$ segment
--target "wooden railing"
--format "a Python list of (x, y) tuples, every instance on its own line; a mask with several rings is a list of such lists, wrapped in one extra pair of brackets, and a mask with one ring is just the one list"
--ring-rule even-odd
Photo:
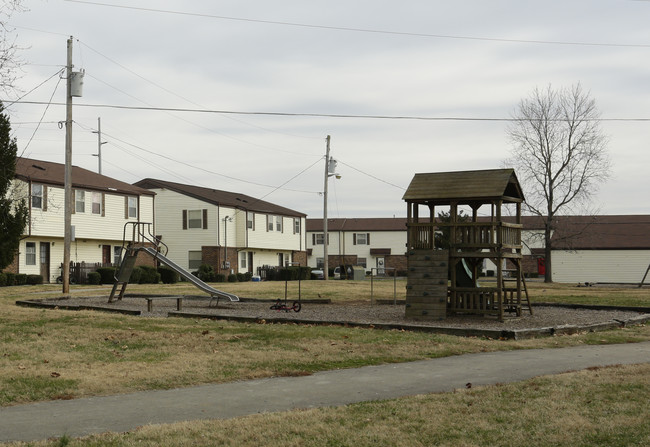
[[(489, 250), (494, 250), (502, 248), (521, 248), (521, 235), (522, 225), (503, 222), (499, 223), (466, 222), (455, 224), (455, 236), (453, 246), (460, 249)], [(451, 229), (451, 223), (408, 223), (408, 248), (413, 249), (433, 249), (437, 248), (434, 235), (446, 227)]]

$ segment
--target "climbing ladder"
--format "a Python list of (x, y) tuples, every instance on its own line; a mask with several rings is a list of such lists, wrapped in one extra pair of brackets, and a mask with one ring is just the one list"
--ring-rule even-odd
[[(159, 261), (178, 273), (185, 279), (214, 298), (224, 297), (232, 301), (239, 301), (239, 297), (233, 294), (218, 290), (210, 286), (174, 262), (166, 256), (168, 249), (166, 245), (151, 233), (151, 223), (137, 222), (127, 222), (124, 227), (123, 236), (123, 246), (124, 256), (119, 268), (114, 277), (115, 281), (109, 297), (109, 302), (112, 302), (119, 287), (118, 301), (122, 299), (134, 268), (139, 253), (144, 253)], [(130, 240), (127, 245), (126, 231), (128, 226), (132, 226), (132, 234)]]
[[(516, 270), (520, 273), (520, 278), (503, 278), (504, 288), (504, 298), (505, 302), (504, 306), (508, 311), (508, 308), (516, 310), (517, 316), (521, 316), (522, 310), (528, 310), (531, 316), (534, 313), (531, 305), (525, 277), (522, 269), (518, 267)], [(513, 281), (520, 280), (524, 294), (521, 298), (515, 297), (513, 292), (517, 289), (505, 287), (505, 283), (508, 281), (512, 282)], [(516, 262), (520, 265), (521, 260), (516, 260)]]

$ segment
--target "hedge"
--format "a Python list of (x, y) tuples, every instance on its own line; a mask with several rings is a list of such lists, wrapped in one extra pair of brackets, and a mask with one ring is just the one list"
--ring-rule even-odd
[(100, 274), (100, 280), (101, 284), (113, 284), (115, 281), (116, 267), (101, 267), (96, 269), (96, 273)]
[(31, 274), (26, 276), (26, 284), (31, 285), (38, 285), (43, 284), (43, 276), (39, 274), (38, 275), (34, 274)]
[(161, 281), (165, 284), (174, 284), (178, 282), (181, 276), (175, 271), (168, 267), (162, 266), (157, 270), (160, 275)]
[(87, 276), (88, 284), (94, 285), (98, 285), (102, 283), (101, 282), (102, 278), (100, 273), (96, 272), (89, 272)]

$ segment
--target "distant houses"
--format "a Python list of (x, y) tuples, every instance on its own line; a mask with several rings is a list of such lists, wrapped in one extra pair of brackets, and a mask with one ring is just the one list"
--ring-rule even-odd
[[(553, 234), (553, 277), (555, 282), (570, 283), (639, 283), (650, 263), (650, 215), (604, 215), (600, 216), (557, 216), (555, 223), (556, 229)], [(407, 238), (406, 218), (394, 218), (332, 219), (328, 221), (329, 265), (351, 264), (364, 266), (367, 272), (382, 265), (396, 270), (404, 270)], [(529, 276), (544, 275), (544, 228), (541, 218), (530, 216), (522, 216), (523, 227), (522, 236), (523, 271)], [(324, 238), (322, 219), (307, 219), (307, 248), (309, 255), (309, 266), (322, 267)], [(497, 268), (487, 260), (483, 267), (483, 274), (492, 273)]]
[[(316, 268), (323, 266), (323, 245), (328, 242), (329, 266), (352, 265), (364, 267), (367, 272), (403, 273), (406, 269), (406, 218), (337, 218), (328, 220), (328, 235), (323, 235), (323, 219), (308, 219), (304, 213), (239, 193), (154, 179), (144, 179), (132, 185), (76, 166), (72, 170), (73, 201), (71, 261), (75, 263), (114, 265), (120, 261), (124, 225), (128, 222), (151, 222), (155, 233), (169, 248), (168, 257), (187, 270), (194, 271), (202, 264), (210, 264), (217, 273), (259, 273), (260, 268), (299, 264)], [(560, 216), (556, 218), (553, 236), (553, 277), (555, 282), (574, 283), (639, 283), (650, 262), (650, 215), (606, 215), (602, 216)], [(4, 270), (11, 272), (42, 275), (45, 282), (54, 282), (59, 275), (63, 257), (64, 187), (64, 164), (18, 157), (13, 188), (17, 199), (25, 199), (29, 209), (29, 219), (13, 264)], [(522, 248), (524, 272), (529, 276), (543, 275), (544, 265), (543, 223), (538, 217), (523, 216)], [(483, 266), (484, 275), (496, 268), (488, 261)]]
[(155, 223), (156, 233), (169, 248), (168, 257), (185, 269), (195, 272), (201, 264), (210, 264), (217, 273), (224, 274), (250, 272), (256, 274), (259, 268), (266, 266), (284, 266), (290, 264), (307, 265), (307, 253), (305, 245), (305, 214), (262, 200), (244, 194), (147, 178), (138, 182), (136, 186), (155, 193)]
[[(120, 260), (124, 223), (132, 221), (152, 221), (154, 214), (154, 192), (74, 166), (71, 174), (73, 191), (71, 261), (93, 264), (111, 264)], [(64, 164), (55, 163), (25, 158), (18, 158), (13, 186), (15, 198), (26, 200), (29, 210), (29, 218), (14, 262), (6, 271), (18, 273), (42, 275), (44, 282), (54, 282), (60, 274), (60, 266), (63, 258), (64, 224)]]

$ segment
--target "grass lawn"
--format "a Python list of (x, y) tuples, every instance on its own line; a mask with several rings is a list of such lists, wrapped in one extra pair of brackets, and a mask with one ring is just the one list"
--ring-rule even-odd
[[(137, 390), (160, 389), (282, 375), (303, 375), (322, 370), (406, 361), (475, 352), (650, 340), (649, 325), (611, 331), (519, 341), (507, 341), (394, 331), (336, 327), (232, 323), (220, 321), (166, 318), (154, 319), (93, 312), (75, 312), (17, 307), (14, 303), (19, 299), (57, 296), (58, 286), (0, 287), (0, 405), (123, 393)], [(506, 434), (512, 430), (512, 418), (522, 422), (520, 440), (533, 436), (547, 436), (553, 425), (549, 420), (531, 413), (527, 402), (537, 402), (537, 390), (549, 386), (548, 396), (564, 386), (561, 378), (551, 378), (531, 385), (516, 384), (447, 395), (424, 396), (387, 403), (371, 403), (335, 409), (262, 416), (265, 422), (249, 419), (167, 426), (153, 430), (144, 429), (134, 434), (108, 436), (84, 445), (184, 445), (180, 440), (188, 437), (187, 445), (257, 445), (252, 437), (268, 432), (268, 438), (280, 441), (268, 445), (298, 445), (298, 437), (306, 436), (301, 445), (325, 445), (319, 441), (332, 438), (328, 445), (370, 445), (377, 425), (386, 425), (386, 433), (377, 433), (375, 445), (428, 445), (439, 443), (450, 445), (523, 445), (517, 442), (508, 443)], [(649, 289), (585, 287), (529, 283), (532, 301), (581, 302), (615, 305), (650, 306)], [(437, 425), (446, 405), (465, 405), (470, 414), (487, 398), (495, 400), (484, 408), (498, 409), (516, 403), (526, 409), (522, 415), (518, 412), (477, 422), (483, 433), (475, 440), (459, 441), (461, 427), (444, 429)], [(301, 286), (302, 299), (322, 297), (339, 304), (370, 301), (370, 284), (362, 281), (304, 281)], [(614, 388), (629, 386), (630, 394), (648, 397), (647, 369), (634, 374), (625, 367), (606, 374), (600, 370), (575, 374), (595, 374)], [(225, 283), (214, 286), (246, 297), (284, 298), (285, 283)], [(126, 293), (196, 294), (197, 290), (185, 283), (167, 286), (130, 285)], [(421, 420), (434, 420), (425, 433), (419, 428), (408, 435), (408, 424), (403, 423), (414, 407), (422, 408)], [(590, 442), (590, 438), (577, 434), (568, 441), (550, 442), (559, 445), (634, 445), (636, 437), (623, 444)], [(375, 299), (392, 299), (394, 286), (391, 280), (375, 283)], [(78, 295), (108, 295), (109, 287), (72, 286), (72, 293)], [(607, 398), (611, 405), (625, 406), (630, 398), (610, 392)], [(339, 421), (348, 421), (338, 433), (318, 432), (333, 429)], [(233, 434), (238, 423), (249, 427), (254, 422), (256, 430), (241, 428), (242, 434)], [(289, 298), (297, 296), (297, 284), (289, 283)], [(397, 283), (397, 299), (403, 299), (404, 284)], [(154, 430), (165, 434), (170, 441), (154, 437)], [(647, 439), (647, 430), (637, 430), (641, 439)], [(605, 424), (598, 424), (604, 437), (608, 432)], [(460, 398), (475, 395), (470, 405)], [(439, 404), (440, 399), (461, 399), (457, 401)], [(283, 419), (290, 421), (283, 431), (280, 427)], [(440, 430), (449, 434), (437, 441)], [(595, 379), (588, 378), (584, 382), (590, 386)], [(520, 393), (519, 401), (509, 393)]]

